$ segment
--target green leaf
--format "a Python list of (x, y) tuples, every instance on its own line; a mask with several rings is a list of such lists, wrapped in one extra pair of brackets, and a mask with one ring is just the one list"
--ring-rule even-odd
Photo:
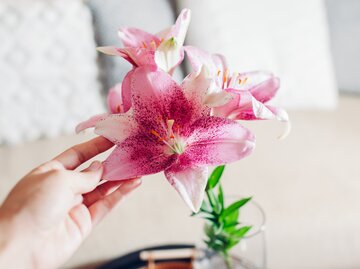
[(228, 216), (234, 212), (238, 210), (243, 206), (250, 201), (252, 197), (248, 197), (250, 198), (245, 198), (235, 202), (229, 206), (222, 212), (222, 216), (220, 217), (224, 218)]
[(213, 171), (209, 178), (206, 189), (209, 190), (213, 189), (218, 183), (221, 178), (222, 175), (225, 167), (225, 165), (221, 165), (221, 166), (216, 167)]
[(207, 190), (206, 192), (211, 206), (213, 210), (216, 214), (219, 214), (221, 211), (221, 206), (217, 198), (212, 190)]
[(231, 238), (230, 239), (225, 249), (226, 249), (226, 251), (230, 250), (230, 249), (239, 243), (241, 239), (237, 239)]
[(248, 231), (253, 227), (251, 226), (244, 226), (240, 228), (231, 234), (233, 236), (237, 238), (241, 238), (245, 236)]
[(201, 212), (211, 212), (212, 209), (208, 202), (205, 200), (204, 199), (200, 209)]
[(208, 224), (205, 224), (204, 229), (205, 234), (210, 238), (210, 240), (214, 237), (215, 233), (213, 228), (214, 227)]
[(213, 217), (207, 216), (203, 217), (203, 218), (214, 224), (218, 223), (217, 222), (217, 219)]
[(230, 222), (225, 222), (224, 227), (224, 229), (234, 227), (235, 227), (240, 223), (237, 221), (234, 221)]
[(231, 213), (225, 217), (224, 216), (225, 222), (226, 223), (230, 223), (238, 221), (239, 217), (239, 210), (240, 209), (236, 210)]
[(218, 200), (221, 206), (221, 210), (225, 209), (224, 208), (224, 197), (223, 190), (221, 185), (220, 183), (218, 190)]

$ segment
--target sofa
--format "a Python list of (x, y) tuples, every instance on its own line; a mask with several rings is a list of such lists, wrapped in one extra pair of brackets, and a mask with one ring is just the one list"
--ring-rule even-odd
[[(342, 94), (338, 99), (334, 77), (329, 78), (333, 71), (331, 64), (329, 45), (319, 42), (317, 49), (323, 48), (322, 61), (313, 71), (321, 69), (322, 75), (317, 82), (318, 88), (304, 89), (305, 95), (296, 99), (299, 90), (293, 89), (275, 101), (288, 108), (292, 125), (291, 135), (284, 140), (276, 139), (285, 126), (278, 122), (243, 122), (257, 135), (257, 147), (250, 157), (226, 167), (223, 182), (225, 192), (229, 195), (253, 196), (266, 213), (266, 244), (268, 269), (351, 269), (360, 268), (360, 245), (359, 188), (359, 178), (360, 126), (357, 119), (360, 114), (360, 97)], [(144, 177), (142, 186), (122, 203), (98, 226), (64, 268), (94, 268), (98, 264), (141, 247), (171, 243), (194, 243), (202, 247), (202, 220), (191, 216), (189, 211), (161, 173)], [(62, 99), (58, 98), (58, 102), (64, 102), (64, 107), (59, 107), (58, 121), (53, 125), (53, 131), (45, 132), (47, 119), (32, 118), (38, 125), (29, 124), (26, 128), (16, 128), (9, 134), (3, 134), (0, 149), (0, 202), (21, 177), (34, 167), (46, 161), (72, 145), (88, 140), (94, 136), (91, 132), (76, 135), (73, 130), (74, 120), (80, 121), (94, 112), (104, 110), (104, 94), (111, 85), (118, 82), (128, 66), (119, 59), (107, 59), (89, 52), (88, 57), (94, 57), (90, 64), (97, 66), (97, 70), (89, 69), (83, 79), (96, 78), (93, 86), (78, 85)], [(154, 31), (172, 22), (179, 7), (192, 4), (188, 1), (153, 1), (133, 1), (89, 0), (74, 8), (85, 9), (85, 23), (94, 25), (93, 35), (88, 33), (83, 37), (94, 45), (109, 45), (116, 41), (112, 32), (125, 23)], [(273, 50), (268, 50), (270, 54), (264, 61), (259, 60), (256, 64), (282, 71), (283, 61), (271, 54)], [(74, 91), (83, 91), (83, 87), (90, 87), (91, 100), (82, 106), (82, 93), (73, 98)], [(110, 21), (105, 19), (110, 11), (114, 12), (115, 5), (121, 14), (134, 13), (126, 20), (114, 15)], [(61, 112), (68, 104), (69, 100), (79, 100), (65, 117)], [(10, 78), (0, 75), (5, 82), (0, 91), (0, 97), (4, 97)], [(293, 69), (293, 76), (284, 77), (290, 87), (299, 79)], [(12, 121), (8, 110), (4, 109), (2, 126)], [(198, 35), (196, 26), (189, 38), (200, 43), (206, 41), (197, 39)], [(194, 16), (201, 17), (198, 4), (193, 4)], [(37, 128), (35, 135), (24, 135), (32, 128)], [(47, 20), (55, 19), (56, 9), (52, 15), (46, 15)], [(52, 94), (44, 90), (39, 96), (48, 95), (51, 99)], [(254, 48), (261, 49), (268, 47), (265, 43)], [(102, 161), (110, 152), (106, 152), (99, 157)], [(21, 19), (20, 13), (12, 8), (13, 13)], [(11, 140), (14, 132), (18, 132), (18, 138)], [(21, 117), (21, 110), (16, 110), (16, 117)], [(0, 104), (10, 106), (4, 98)], [(60, 2), (54, 0), (53, 9)], [(259, 6), (254, 6), (248, 9), (254, 11)], [(303, 2), (310, 7), (311, 0)], [(71, 81), (75, 77), (67, 77), (66, 81)], [(266, 37), (262, 37), (264, 42), (270, 42)], [(160, 14), (156, 21), (153, 14)], [(325, 100), (316, 100), (323, 95)], [(326, 37), (318, 25), (318, 30)], [(5, 36), (11, 36), (11, 32), (7, 32)], [(153, 18), (152, 24), (146, 23)], [(177, 76), (182, 77), (181, 71)]]

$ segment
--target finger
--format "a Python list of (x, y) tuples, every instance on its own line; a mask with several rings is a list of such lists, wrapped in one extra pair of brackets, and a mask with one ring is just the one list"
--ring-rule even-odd
[(67, 223), (66, 223), (68, 231), (72, 231), (71, 233), (74, 240), (79, 231), (81, 236), (79, 243), (89, 234), (92, 228), (92, 224), (90, 215), (88, 210), (86, 206), (82, 204), (81, 204), (72, 208), (69, 213), (69, 219), (67, 219)]
[(78, 194), (77, 193), (74, 197), (73, 202), (73, 206), (71, 207), (74, 207), (80, 204), (82, 204), (84, 199), (82, 195)]
[(64, 166), (59, 162), (55, 160), (51, 160), (47, 162), (46, 162), (32, 170), (30, 173), (37, 174), (45, 173), (50, 171), (53, 170), (63, 170), (64, 168)]
[(135, 189), (141, 184), (141, 179), (133, 179), (135, 180), (130, 180), (126, 182), (115, 191), (109, 195), (102, 199), (96, 202), (92, 205), (89, 208), (89, 210), (91, 217), (93, 225), (97, 225), (119, 202), (126, 196)]
[(76, 145), (62, 153), (53, 159), (59, 162), (67, 169), (74, 169), (86, 161), (99, 154), (111, 148), (114, 144), (108, 140), (102, 137), (98, 137), (91, 140), (81, 144)]
[(90, 192), (94, 190), (98, 185), (101, 179), (101, 178), (103, 171), (103, 167), (100, 161), (94, 161), (94, 162), (90, 164), (90, 166), (81, 172), (68, 171), (66, 172), (72, 173), (71, 184), (73, 190), (75, 194), (82, 194)]
[(105, 197), (114, 191), (124, 183), (124, 181), (110, 181), (102, 184), (98, 186), (92, 191), (83, 195), (83, 203), (88, 207), (90, 206), (97, 201), (104, 198)]

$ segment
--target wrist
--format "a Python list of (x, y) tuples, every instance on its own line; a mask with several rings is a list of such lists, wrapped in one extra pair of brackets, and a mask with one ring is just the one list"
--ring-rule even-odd
[(18, 231), (16, 222), (10, 217), (4, 216), (0, 207), (0, 268), (32, 268), (28, 253), (26, 249), (26, 240), (24, 240)]

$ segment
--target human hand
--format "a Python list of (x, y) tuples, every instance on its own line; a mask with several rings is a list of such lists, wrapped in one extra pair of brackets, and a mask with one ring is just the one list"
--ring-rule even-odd
[(50, 161), (36, 168), (19, 181), (0, 208), (0, 268), (56, 268), (62, 265), (77, 249), (97, 223), (104, 218), (119, 201), (134, 189), (140, 185), (141, 179), (106, 182), (99, 185), (103, 170), (102, 164), (96, 160), (89, 167), (80, 172), (74, 170), (81, 164), (102, 152), (110, 148), (114, 145), (104, 138), (99, 137), (85, 143), (74, 146)]

